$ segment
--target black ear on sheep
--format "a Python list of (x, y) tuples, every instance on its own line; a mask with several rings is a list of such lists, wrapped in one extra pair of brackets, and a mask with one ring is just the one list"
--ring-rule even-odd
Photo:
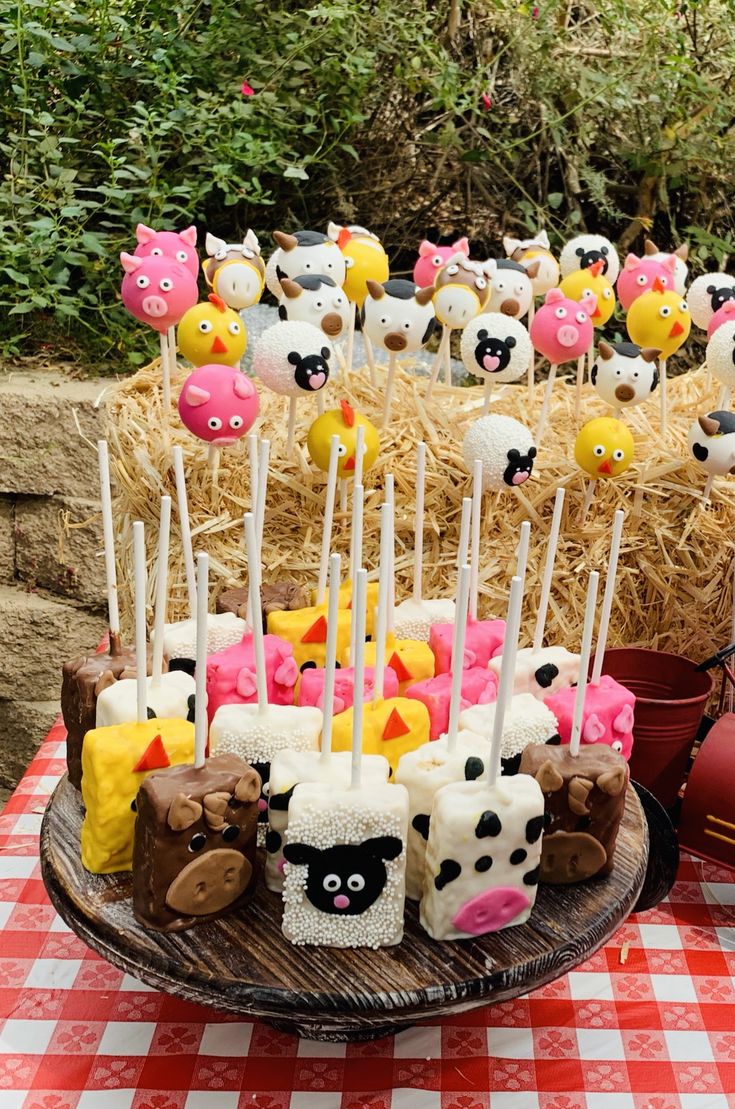
[(514, 348), (517, 344), (515, 337), (511, 336), (506, 338), (505, 343), (508, 348)]
[(331, 353), (330, 349), (325, 346), (321, 348), (321, 355), (325, 360), (329, 360)]
[(527, 452), (530, 459), (534, 459), (537, 454), (537, 449), (535, 446), (531, 446)]
[(291, 364), (298, 368), (302, 360), (301, 356), (296, 352), (292, 351), (287, 354), (287, 361)]
[(309, 845), (298, 843), (291, 843), (284, 845), (283, 853), (287, 862), (296, 865), (308, 865), (316, 861), (320, 854), (320, 850)]
[(371, 838), (363, 842), (361, 846), (370, 854), (377, 858), (390, 861), (396, 859), (401, 853), (403, 849), (403, 843), (399, 837), (388, 835)]
[(575, 254), (580, 258), (584, 256), (585, 251), (583, 247), (577, 247), (575, 251)]
[(601, 245), (600, 251), (601, 253), (607, 256), (609, 253), (609, 249), (607, 246), (603, 245), (602, 247)]
[(519, 449), (512, 448), (507, 451), (507, 457), (510, 462), (515, 462), (519, 460), (521, 456)]
[(718, 291), (716, 285), (708, 285), (706, 290), (708, 294), (709, 294), (711, 295)]
[(487, 339), (488, 333), (486, 329), (483, 328), (478, 331), (477, 339), (481, 341)]

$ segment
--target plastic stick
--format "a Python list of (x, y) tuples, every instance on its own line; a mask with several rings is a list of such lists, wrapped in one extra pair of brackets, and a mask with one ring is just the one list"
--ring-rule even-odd
[(353, 586), (352, 606), (356, 613), (356, 626), (357, 632), (354, 656), (350, 658), (354, 669), (354, 690), (352, 744), (351, 789), (359, 788), (361, 781), (361, 775), (364, 705), (364, 671), (367, 571), (361, 568), (356, 571)]
[(624, 518), (624, 512), (619, 509), (614, 514), (613, 530), (602, 606), (594, 662), (590, 681), (592, 685), (598, 685), (601, 677), (613, 600), (615, 592), (616, 576)]
[[(529, 362), (527, 376), (527, 394), (529, 406), (533, 404), (535, 397), (535, 351), (532, 346)], [(532, 296), (528, 312), (528, 318), (527, 325), (529, 332), (535, 316), (535, 302)]]
[(531, 526), (529, 521), (523, 521), (520, 528), (520, 532), (517, 557), (517, 564), (516, 575), (525, 581), (525, 578), (527, 565)]
[(391, 516), (392, 506), (388, 503), (382, 503), (380, 511), (380, 555), (378, 604), (376, 626), (376, 650), (373, 700), (377, 702), (383, 698), (384, 690), (384, 675), (388, 614), (390, 599), (389, 583), (392, 569), (390, 551), (391, 527)]
[(195, 618), (197, 607), (196, 574), (195, 569), (188, 508), (182, 449), (178, 446), (173, 446), (172, 451), (174, 464), (182, 549), (184, 560), (189, 602), (189, 608), (190, 618)]
[(584, 703), (588, 681), (588, 674), (595, 614), (595, 610), (599, 578), (598, 571), (591, 571), (589, 578), (581, 648), (579, 678), (575, 700), (570, 743), (570, 755), (575, 758), (579, 752)]
[(553, 387), (558, 367), (557, 364), (551, 364), (543, 398), (542, 406), (534, 437), (535, 444), (538, 450), (540, 446), (547, 423)]
[(115, 654), (120, 648), (120, 627), (115, 555), (108, 448), (107, 441), (103, 439), (97, 442), (102, 514), (104, 552), (110, 638), (110, 653)]
[(327, 625), (322, 735), (321, 742), (321, 764), (327, 763), (331, 756), (333, 718), (334, 714), (334, 695), (338, 631), (339, 596), (341, 566), (341, 555), (333, 554), (330, 559), (329, 594)]
[(460, 567), (458, 580), (451, 665), (452, 665), (452, 679), (450, 697), (450, 706), (447, 736), (447, 746), (450, 751), (456, 750), (459, 725), (459, 717), (461, 709), (461, 691), (464, 668), (464, 656), (471, 571), (469, 565), (465, 564)]
[(329, 563), (337, 482), (337, 474), (339, 457), (338, 452), (340, 441), (339, 436), (335, 434), (331, 438), (327, 483), (325, 492), (324, 515), (316, 604), (321, 606), (324, 602), (326, 593), (327, 574)]
[(169, 345), (168, 332), (161, 332), (159, 336), (160, 342), (160, 362), (162, 378), (162, 401), (165, 418), (168, 420), (171, 403), (170, 362)]
[(390, 569), (388, 581), (388, 593), (387, 630), (389, 635), (394, 632), (395, 622), (395, 500), (394, 477), (392, 473), (386, 473), (384, 479), (384, 485), (385, 503), (390, 506), (389, 527), (389, 541)]
[(584, 380), (584, 374), (586, 354), (582, 354), (577, 360), (575, 398), (575, 421), (579, 424), (581, 417), (581, 405)]
[(547, 546), (547, 551), (541, 592), (533, 640), (533, 652), (539, 651), (542, 647), (555, 561), (565, 496), (565, 489), (561, 486), (556, 492), (551, 525)]
[(363, 329), (362, 335), (367, 361), (369, 368), (371, 383), (374, 387), (377, 386), (377, 375), (375, 357), (372, 343), (365, 331)]
[(422, 440), (417, 446), (416, 492), (414, 534), (413, 599), (419, 603), (422, 598), (423, 572), (423, 550), (424, 528), (426, 444)]
[(262, 561), (262, 542), (263, 538), (267, 488), (269, 469), (270, 439), (261, 439), (259, 444), (258, 469), (257, 505), (255, 515), (256, 535), (258, 543), (259, 561)]
[(473, 474), (472, 508), (471, 525), (471, 555), (470, 559), (471, 573), (471, 580), (469, 600), (469, 614), (472, 619), (477, 619), (478, 605), (479, 578), (480, 535), (481, 525), (483, 464), (481, 459), (477, 459), (474, 464)]
[(144, 524), (140, 521), (134, 521), (133, 526), (134, 566), (134, 611), (137, 703), (136, 704), (136, 716), (138, 724), (147, 721), (147, 685), (146, 610), (146, 565)]
[[(261, 610), (260, 553), (258, 549), (255, 522), (252, 512), (244, 515), (245, 532), (249, 574), (249, 588), (251, 608), (254, 614), (259, 614)], [(252, 631), (256, 671), (256, 682), (259, 714), (264, 714), (267, 709), (267, 689), (265, 655), (262, 623), (261, 619), (255, 618), (252, 623)]]
[(470, 531), (472, 511), (472, 499), (468, 497), (464, 497), (462, 503), (460, 529), (460, 534), (456, 564), (458, 569), (463, 565), (468, 562)]
[(667, 386), (667, 363), (666, 359), (659, 359), (660, 388), (661, 420), (660, 424), (662, 434), (667, 434), (668, 428)]
[(488, 783), (492, 787), (500, 773), (503, 729), (505, 714), (512, 698), (524, 587), (523, 580), (515, 575), (511, 581), (509, 601), (506, 623), (505, 643), (501, 659), (501, 665), (488, 770)]
[(385, 395), (382, 422), (381, 426), (386, 427), (389, 419), (395, 381), (396, 357), (395, 353), (391, 352), (389, 354), (388, 372), (385, 390)]
[(355, 465), (353, 478), (354, 484), (363, 485), (364, 457), (365, 452), (364, 445), (365, 428), (363, 424), (358, 424), (355, 443)]
[(249, 433), (247, 437), (250, 471), (250, 511), (254, 513), (257, 511), (258, 469), (258, 437), (257, 433)]
[(290, 453), (293, 449), (294, 445), (297, 397), (289, 397), (287, 432), (287, 449)]
[(163, 664), (163, 649), (164, 627), (166, 617), (170, 528), (172, 502), (170, 496), (163, 496), (161, 500), (159, 528), (159, 541), (157, 565), (156, 596), (155, 601), (152, 662), (152, 687), (158, 687), (161, 683)]
[(450, 343), (451, 337), (451, 331), (450, 329), (444, 351), (445, 384), (447, 386), (452, 386), (451, 356), (451, 347)]
[(345, 363), (345, 374), (348, 375), (352, 372), (353, 367), (354, 347), (354, 342), (356, 318), (356, 306), (353, 304), (353, 308), (348, 326)]
[(353, 512), (350, 549), (350, 563), (349, 578), (352, 595), (352, 605), (350, 635), (350, 660), (352, 664), (356, 647), (357, 627), (357, 616), (354, 599), (355, 595), (355, 575), (362, 562), (362, 543), (364, 492), (363, 485), (354, 487), (353, 498)]
[(438, 380), (442, 364), (444, 360), (444, 354), (445, 348), (450, 340), (450, 329), (445, 325), (443, 325), (441, 338), (433, 364), (427, 387), (426, 396), (427, 402), (431, 397), (434, 386)]
[(197, 597), (196, 620), (195, 716), (194, 766), (201, 769), (205, 763), (205, 756), (208, 733), (206, 678), (207, 638), (209, 579), (209, 555), (201, 551), (197, 557)]
[(494, 386), (491, 378), (486, 378), (484, 385), (484, 391), (482, 413), (483, 416), (488, 414), (490, 410), (491, 399)]

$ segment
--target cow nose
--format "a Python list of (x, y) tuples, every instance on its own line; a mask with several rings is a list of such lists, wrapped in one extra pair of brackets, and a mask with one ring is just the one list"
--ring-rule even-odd
[(520, 305), (518, 301), (514, 299), (507, 299), (502, 304), (500, 308), (501, 313), (513, 317), (517, 315), (520, 309)]
[(565, 347), (571, 347), (575, 345), (579, 338), (579, 330), (575, 327), (570, 325), (566, 325), (559, 328), (557, 335), (557, 339), (560, 344)]
[(385, 346), (389, 351), (398, 352), (404, 350), (407, 344), (406, 338), (401, 333), (389, 333), (384, 340)]
[(460, 930), (473, 935), (482, 935), (502, 928), (530, 906), (530, 899), (525, 892), (514, 887), (498, 887), (481, 892), (463, 904), (454, 917), (452, 923)]
[(634, 389), (629, 384), (621, 384), (616, 387), (614, 396), (618, 401), (625, 402), (634, 399), (635, 395)]
[(145, 314), (155, 318), (159, 318), (165, 315), (167, 310), (167, 304), (164, 298), (156, 295), (152, 295), (144, 298), (142, 302), (142, 307)]
[(338, 313), (328, 313), (323, 318), (321, 322), (322, 330), (330, 337), (338, 336), (342, 330), (342, 320)]

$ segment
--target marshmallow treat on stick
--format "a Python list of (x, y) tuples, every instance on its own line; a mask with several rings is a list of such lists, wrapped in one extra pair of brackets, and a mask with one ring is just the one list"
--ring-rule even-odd
[[(356, 697), (352, 734), (351, 782), (348, 788), (340, 789), (329, 783), (297, 784), (291, 800), (287, 842), (284, 847), (285, 870), (283, 931), (287, 939), (296, 944), (343, 947), (377, 947), (399, 944), (403, 936), (408, 794), (400, 785), (367, 783), (363, 778), (362, 741), (363, 696)], [(355, 666), (358, 688), (362, 681), (364, 665), (366, 570), (358, 569), (355, 576), (354, 603), (359, 613)]]

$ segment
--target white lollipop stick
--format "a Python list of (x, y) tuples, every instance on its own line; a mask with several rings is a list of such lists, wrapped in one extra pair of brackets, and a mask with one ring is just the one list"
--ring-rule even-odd
[(250, 511), (256, 514), (257, 510), (258, 470), (258, 437), (257, 433), (251, 433), (247, 435), (248, 444), (248, 448), (250, 472)]
[(317, 413), (320, 416), (324, 414), (325, 409), (324, 394), (323, 390), (319, 390), (316, 395)]
[(160, 362), (162, 378), (162, 400), (165, 417), (168, 418), (171, 402), (170, 364), (169, 343), (168, 331), (159, 333), (160, 345)]
[(576, 757), (579, 753), (584, 704), (588, 679), (588, 674), (595, 614), (595, 610), (599, 578), (598, 571), (592, 571), (589, 578), (580, 657), (579, 677), (574, 707), (569, 752), (572, 757)]
[(353, 368), (354, 346), (354, 342), (356, 318), (356, 314), (355, 305), (353, 305), (350, 320), (348, 324), (345, 364), (345, 375), (351, 374)]
[(365, 429), (363, 424), (358, 424), (356, 435), (355, 456), (355, 466), (353, 478), (354, 484), (363, 485), (364, 456), (365, 452), (364, 441)]
[(393, 352), (389, 352), (388, 372), (385, 390), (385, 396), (382, 423), (381, 427), (386, 427), (389, 419), (395, 382), (396, 360), (396, 354)]
[(539, 651), (542, 647), (551, 588), (565, 495), (565, 489), (561, 486), (556, 492), (552, 521), (547, 546), (547, 552), (542, 587), (533, 639), (533, 652)]
[(575, 399), (575, 420), (579, 424), (581, 416), (581, 409), (582, 393), (584, 381), (584, 371), (586, 358), (586, 354), (582, 354), (577, 361)]
[(195, 569), (187, 497), (183, 460), (183, 453), (181, 447), (175, 445), (172, 450), (174, 464), (182, 549), (184, 560), (189, 602), (189, 610), (190, 618), (194, 619), (197, 611), (197, 597)]
[(171, 508), (172, 504), (170, 496), (163, 496), (161, 500), (159, 530), (159, 545), (157, 565), (156, 597), (155, 602), (152, 663), (152, 687), (160, 687), (163, 668), (164, 627), (166, 616)]
[(351, 789), (359, 788), (361, 781), (362, 747), (364, 710), (364, 671), (366, 608), (367, 571), (361, 568), (356, 571), (353, 587), (352, 602), (357, 615), (356, 620), (357, 633), (354, 656), (351, 656), (354, 670), (353, 727), (352, 735)]
[(456, 564), (458, 569), (468, 561), (472, 507), (472, 498), (464, 497), (462, 503), (460, 526), (460, 534)]
[(206, 678), (208, 599), (209, 589), (209, 567), (208, 554), (200, 552), (197, 557), (197, 597), (196, 620), (196, 658), (195, 681), (195, 714), (194, 764), (196, 768), (202, 768), (205, 763), (205, 756), (208, 733)]
[(262, 561), (262, 547), (269, 466), (270, 440), (262, 439), (259, 444), (258, 465), (257, 471), (258, 475), (257, 498), (257, 504), (255, 516), (256, 535), (258, 543), (259, 561)]
[(493, 381), (489, 378), (485, 380), (484, 387), (484, 393), (482, 415), (487, 415), (490, 410), (491, 399), (493, 391)]
[(553, 387), (558, 367), (557, 364), (551, 364), (543, 398), (542, 406), (534, 437), (534, 441), (537, 448), (540, 448), (541, 442), (548, 418)]
[(133, 525), (134, 565), (134, 608), (135, 638), (137, 713), (137, 723), (144, 723), (147, 719), (147, 681), (146, 616), (146, 570), (144, 524), (137, 520)]
[(378, 602), (376, 626), (376, 643), (374, 689), (373, 701), (377, 702), (383, 698), (384, 688), (384, 675), (389, 599), (390, 595), (389, 584), (392, 570), (390, 548), (392, 507), (388, 502), (381, 504), (380, 515), (380, 557)]
[(445, 348), (450, 340), (450, 332), (448, 327), (444, 325), (442, 330), (442, 334), (432, 368), (427, 388), (426, 396), (426, 400), (430, 400), (434, 386), (438, 380), (442, 364), (444, 360), (444, 354)]
[(178, 368), (176, 354), (176, 329), (174, 325), (168, 329), (168, 344), (169, 364), (171, 379), (175, 376), (178, 371)]
[(451, 386), (452, 382), (451, 377), (451, 331), (450, 329), (444, 351), (445, 384), (447, 386)]
[(341, 558), (340, 554), (333, 554), (330, 559), (329, 600), (328, 605), (323, 714), (320, 763), (325, 764), (331, 759), (332, 729), (334, 711), (334, 695), (336, 666)]
[(422, 599), (423, 556), (425, 493), (426, 444), (422, 440), (417, 447), (416, 495), (414, 537), (413, 599), (419, 603)]
[(450, 706), (447, 736), (447, 746), (450, 751), (456, 750), (459, 726), (459, 719), (461, 708), (461, 694), (469, 594), (470, 588), (470, 567), (465, 563), (459, 570), (453, 638), (452, 659), (452, 679), (450, 697)]
[(615, 587), (617, 569), (624, 518), (624, 513), (621, 509), (615, 511), (612, 537), (602, 606), (594, 662), (590, 681), (592, 685), (598, 685), (601, 677)]
[(103, 439), (97, 442), (103, 529), (103, 534), (110, 640), (110, 653), (114, 654), (119, 645), (120, 626), (115, 557), (114, 535), (112, 511), (108, 446), (107, 441)]
[(364, 492), (363, 485), (354, 487), (353, 498), (353, 513), (350, 549), (350, 567), (349, 578), (352, 595), (352, 607), (350, 633), (350, 660), (353, 660), (356, 647), (357, 627), (357, 615), (354, 601), (355, 577), (357, 570), (360, 566), (362, 557), (363, 516), (364, 498)]
[(526, 570), (527, 566), (531, 526), (529, 521), (523, 521), (520, 528), (520, 534), (518, 547), (516, 575), (525, 581)]
[(339, 459), (338, 451), (340, 443), (339, 436), (335, 434), (331, 438), (327, 483), (325, 493), (324, 518), (316, 601), (317, 605), (322, 605), (325, 599), (326, 591), (327, 574), (331, 544), (336, 492), (338, 463)]
[(290, 453), (293, 449), (294, 445), (297, 397), (290, 397), (289, 401), (288, 412), (287, 435), (287, 449)]
[(660, 390), (661, 418), (661, 432), (667, 435), (668, 427), (667, 387), (667, 363), (666, 359), (659, 359)]
[(390, 537), (389, 541), (390, 567), (388, 582), (388, 619), (387, 630), (389, 634), (393, 633), (395, 625), (395, 500), (394, 477), (392, 473), (386, 473), (384, 479), (385, 503), (390, 506), (389, 529)]
[(731, 390), (727, 385), (723, 385), (720, 390), (718, 398), (717, 407), (718, 411), (724, 409), (729, 406)]
[[(535, 396), (535, 351), (532, 346), (529, 360), (527, 378), (527, 393), (529, 406), (533, 404)], [(531, 326), (535, 316), (535, 302), (532, 296), (528, 312), (527, 326), (530, 333)]]
[(477, 459), (474, 464), (473, 475), (471, 532), (471, 556), (470, 560), (471, 574), (469, 612), (471, 619), (477, 619), (479, 583), (480, 526), (481, 528), (483, 464), (481, 459)]
[(506, 621), (505, 643), (501, 659), (500, 677), (497, 696), (491, 745), (491, 751), (488, 768), (488, 784), (493, 787), (500, 773), (503, 729), (505, 714), (512, 696), (523, 598), (524, 584), (520, 577), (514, 576), (511, 581), (509, 604)]
[[(249, 587), (251, 608), (255, 615), (261, 612), (260, 560), (254, 519), (251, 512), (244, 515), (244, 521), (249, 574)], [(259, 714), (264, 715), (267, 710), (267, 689), (265, 656), (262, 620), (255, 617), (252, 624), (252, 631), (256, 673), (256, 682)]]
[(373, 386), (377, 386), (377, 375), (375, 357), (372, 343), (365, 331), (362, 331), (363, 342), (366, 354), (367, 362), (369, 367), (371, 383)]

